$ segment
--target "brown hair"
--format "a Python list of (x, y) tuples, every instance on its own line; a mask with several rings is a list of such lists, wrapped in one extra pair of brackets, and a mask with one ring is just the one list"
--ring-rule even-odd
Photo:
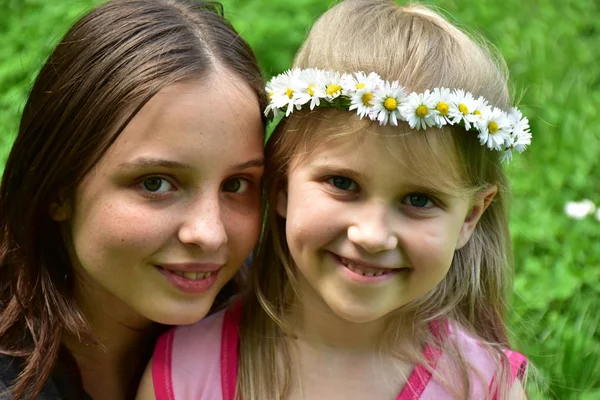
[(206, 76), (223, 67), (244, 79), (259, 100), (260, 112), (266, 105), (263, 80), (255, 57), (247, 44), (224, 18), (220, 3), (185, 0), (114, 0), (102, 5), (83, 17), (72, 27), (50, 55), (36, 79), (24, 109), (18, 133), (7, 162), (0, 191), (0, 218), (2, 225), (0, 244), (0, 353), (20, 358), (23, 370), (11, 389), (15, 398), (35, 398), (52, 371), (61, 348), (61, 339), (64, 332), (77, 336), (91, 332), (73, 297), (74, 282), (71, 263), (57, 225), (49, 217), (50, 205), (72, 192), (108, 149), (135, 114), (161, 89), (177, 81)]
[[(508, 186), (506, 176), (500, 165), (498, 152), (493, 152), (480, 145), (476, 136), (455, 127), (446, 127), (417, 134), (403, 124), (395, 129), (401, 146), (410, 151), (401, 152), (406, 161), (434, 185), (454, 185), (447, 189), (473, 194), (495, 184), (499, 190), (493, 202), (484, 213), (468, 243), (456, 252), (448, 274), (434, 290), (397, 311), (397, 323), (389, 327), (386, 350), (401, 359), (426, 365), (420, 353), (403, 354), (393, 347), (394, 337), (408, 329), (417, 349), (428, 343), (442, 348), (450, 357), (450, 367), (440, 373), (433, 371), (458, 398), (466, 398), (472, 386), (479, 383), (469, 381), (467, 372), (473, 368), (454, 341), (436, 337), (430, 328), (430, 322), (445, 320), (478, 338), (499, 366), (495, 386), (502, 399), (508, 392), (508, 363), (502, 349), (509, 345), (504, 321), (511, 285), (513, 260), (508, 225)], [(415, 4), (400, 6), (389, 0), (347, 0), (327, 11), (315, 24), (295, 59), (294, 67), (323, 69), (349, 73), (357, 71), (376, 72), (385, 80), (397, 80), (410, 91), (422, 91), (439, 87), (462, 89), (486, 98), (493, 106), (506, 110), (510, 107), (506, 68), (502, 60), (481, 40), (470, 37), (431, 9)], [(265, 189), (269, 203), (266, 230), (261, 240), (251, 273), (252, 287), (246, 295), (241, 333), (238, 395), (245, 400), (287, 397), (293, 368), (287, 350), (288, 342), (286, 335), (291, 329), (284, 321), (294, 297), (295, 272), (285, 238), (285, 220), (277, 215), (274, 208), (278, 193), (286, 184), (286, 176), (291, 164), (331, 137), (368, 131), (373, 122), (353, 117), (348, 111), (318, 108), (311, 112), (297, 111), (279, 124), (266, 147)], [(400, 321), (410, 321), (404, 328)]]

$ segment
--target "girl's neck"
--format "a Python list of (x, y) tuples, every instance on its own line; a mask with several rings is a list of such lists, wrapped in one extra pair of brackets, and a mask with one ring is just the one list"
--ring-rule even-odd
[(84, 314), (91, 327), (94, 337), (82, 337), (78, 338), (71, 335), (65, 336), (65, 343), (77, 364), (85, 391), (93, 398), (109, 398), (117, 400), (131, 397), (131, 391), (135, 386), (151, 354), (154, 342), (160, 331), (160, 326), (144, 318), (121, 301), (105, 291), (96, 287), (86, 287), (76, 290), (77, 303)]

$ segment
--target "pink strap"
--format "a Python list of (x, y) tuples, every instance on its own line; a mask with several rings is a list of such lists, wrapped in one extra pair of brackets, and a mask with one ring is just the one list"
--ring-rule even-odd
[[(409, 377), (404, 387), (396, 399), (397, 400), (416, 400), (420, 398), (432, 377), (431, 373), (423, 364), (418, 364)], [(434, 369), (442, 353), (441, 349), (434, 347), (429, 344), (427, 344), (424, 349), (423, 354), (430, 369)]]
[(170, 330), (160, 336), (156, 344), (152, 361), (152, 376), (155, 395), (157, 400), (175, 400), (172, 378), (171, 362), (174, 334), (174, 330)]
[(235, 396), (237, 383), (238, 364), (239, 333), (238, 329), (241, 319), (241, 302), (238, 301), (225, 311), (223, 323), (221, 346), (221, 379), (223, 400), (234, 400)]
[[(510, 385), (512, 385), (517, 377), (522, 382), (523, 382), (527, 368), (528, 363), (527, 359), (523, 354), (509, 350), (503, 350), (508, 359), (510, 366)], [(495, 382), (495, 378), (493, 378), (490, 384), (489, 393), (492, 393), (492, 388)], [(498, 393), (494, 393), (493, 400), (498, 400)]]

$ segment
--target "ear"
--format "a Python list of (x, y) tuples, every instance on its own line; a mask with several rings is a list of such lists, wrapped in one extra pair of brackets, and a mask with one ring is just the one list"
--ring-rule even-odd
[(276, 210), (279, 216), (283, 217), (281, 218), (286, 218), (287, 214), (287, 201), (288, 197), (287, 194), (287, 190), (282, 189), (278, 191), (277, 197)]
[(498, 185), (492, 185), (477, 194), (476, 194), (472, 201), (470, 210), (463, 223), (456, 246), (456, 250), (462, 248), (468, 241), (472, 235), (476, 227), (478, 222), (485, 211), (492, 202), (498, 191)]
[(60, 199), (51, 203), (49, 209), (50, 218), (57, 222), (61, 222), (66, 220), (70, 217), (71, 213), (71, 208), (68, 201), (62, 198), (62, 195)]

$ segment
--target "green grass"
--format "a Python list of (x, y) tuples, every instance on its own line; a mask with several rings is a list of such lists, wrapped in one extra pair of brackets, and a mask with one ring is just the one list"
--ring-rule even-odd
[[(546, 387), (532, 394), (532, 398), (557, 399), (600, 399), (600, 334), (599, 330), (600, 284), (600, 222), (591, 217), (580, 221), (571, 220), (562, 212), (566, 201), (588, 198), (600, 205), (600, 129), (596, 117), (600, 94), (600, 12), (598, 0), (505, 0), (501, 2), (478, 0), (438, 0), (427, 3), (442, 7), (461, 25), (480, 32), (496, 45), (507, 60), (520, 107), (530, 119), (534, 135), (533, 144), (526, 153), (515, 158), (508, 169), (512, 181), (513, 197), (511, 224), (516, 256), (515, 292), (510, 322), (516, 347), (530, 357), (545, 379)], [(30, 84), (45, 57), (76, 17), (99, 0), (80, 0), (51, 2), (39, 0), (0, 0), (0, 149), (0, 167), (4, 161), (17, 128), (19, 115)], [(255, 0), (224, 0), (227, 15), (255, 50), (266, 73), (272, 75), (287, 69), (297, 49), (314, 19), (328, 7), (329, 2), (316, 0), (277, 1)]]

